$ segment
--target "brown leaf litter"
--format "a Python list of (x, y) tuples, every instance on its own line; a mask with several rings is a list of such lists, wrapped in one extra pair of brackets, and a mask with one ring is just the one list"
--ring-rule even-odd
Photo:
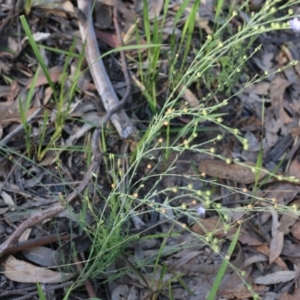
[[(299, 79), (299, 63), (292, 67), (246, 89), (234, 99), (240, 105), (232, 105), (230, 113), (235, 116), (226, 122), (239, 129), (243, 137), (249, 139), (249, 149), (244, 151), (235, 138), (227, 137), (214, 146), (230, 163), (216, 159), (208, 159), (207, 155), (186, 151), (178, 155), (171, 153), (166, 164), (175, 166), (163, 179), (159, 176), (166, 166), (161, 164), (153, 171), (146, 160), (136, 172), (140, 178), (149, 173), (153, 176), (136, 196), (136, 200), (149, 197), (148, 193), (153, 193), (151, 206), (146, 204), (136, 208), (140, 216), (132, 215), (132, 223), (143, 228), (148, 225), (156, 238), (135, 240), (130, 244), (125, 257), (112, 262), (95, 280), (100, 296), (116, 299), (167, 299), (171, 288), (174, 299), (206, 299), (237, 229), (241, 226), (241, 233), (218, 291), (218, 299), (250, 299), (253, 291), (265, 299), (299, 299), (299, 288), (300, 224), (296, 209), (299, 205), (299, 185), (280, 180), (264, 181), (269, 174), (299, 177)], [(99, 178), (94, 177), (100, 164), (100, 157), (96, 155), (89, 169), (85, 172), (92, 129), (101, 125), (103, 109), (96, 91), (103, 83), (96, 71), (86, 72), (80, 80), (75, 97), (71, 103), (67, 103), (69, 88), (79, 63), (76, 57), (72, 57), (64, 90), (65, 123), (54, 144), (52, 137), (59, 114), (53, 108), (53, 91), (49, 88), (44, 73), (39, 73), (27, 117), (39, 112), (31, 121), (30, 142), (34, 153), (27, 153), (25, 134), (15, 130), (21, 122), (19, 103), (25, 103), (38, 64), (31, 52), (28, 41), (19, 37), (14, 17), (23, 10), (8, 0), (1, 7), (1, 42), (5, 47), (0, 49), (0, 107), (1, 139), (12, 136), (6, 143), (9, 147), (1, 149), (0, 166), (1, 213), (3, 220), (0, 225), (1, 237), (0, 253), (6, 253), (28, 241), (52, 236), (56, 231), (67, 230), (75, 234), (81, 231), (74, 225), (83, 217), (78, 214), (83, 204), (83, 190), (91, 205), (102, 207), (114, 181), (106, 174), (102, 164)], [(58, 243), (54, 248), (41, 246), (25, 251), (17, 258), (10, 254), (2, 263), (3, 275), (14, 283), (15, 289), (23, 287), (17, 283), (32, 283), (33, 290), (37, 281), (45, 284), (46, 293), (58, 292), (74, 283), (75, 270), (62, 269), (58, 256), (72, 244), (84, 256), (91, 243), (88, 236), (79, 234), (70, 238), (63, 250)], [(82, 51), (84, 44), (80, 39), (79, 27), (82, 32), (87, 29), (83, 7), (78, 11), (71, 0), (32, 6), (27, 19), (34, 34), (48, 33), (49, 37), (38, 42), (42, 45), (68, 51), (74, 41), (77, 54)], [(99, 39), (111, 47), (137, 44), (135, 29), (142, 30), (142, 2), (117, 0), (111, 1), (97, 1), (94, 14), (96, 22), (87, 24), (95, 29), (95, 39), (87, 45), (88, 49), (98, 48)], [(280, 48), (264, 44), (261, 52), (251, 60), (252, 67), (263, 72), (280, 68), (295, 59), (299, 60), (296, 41)], [(141, 121), (148, 114), (142, 95), (146, 89), (137, 70), (149, 68), (149, 61), (137, 67), (137, 51), (133, 49), (125, 52), (131, 59), (129, 68), (136, 85), (131, 97), (141, 126), (147, 126)], [(177, 40), (181, 37), (184, 24), (191, 11), (191, 3), (185, 7), (183, 16), (174, 31), (172, 23), (182, 2), (171, 1), (163, 30), (163, 38), (166, 44), (172, 33)], [(117, 56), (103, 60), (112, 80), (111, 89), (115, 100), (126, 95), (126, 84)], [(123, 141), (111, 130), (106, 138), (109, 153), (118, 154), (117, 172), (125, 175), (130, 142)], [(41, 48), (41, 52), (53, 83), (58, 87), (62, 74), (64, 56)], [(199, 12), (196, 16), (197, 26), (207, 34), (212, 34), (211, 23), (214, 18), (214, 1), (201, 1)], [(200, 84), (186, 90), (181, 86), (183, 102), (187, 101), (191, 107), (197, 107), (200, 101), (198, 96), (208, 93)], [(159, 101), (165, 99), (168, 79), (164, 71), (168, 61), (161, 58), (157, 81)], [(186, 190), (191, 187), (206, 197), (202, 207), (207, 212), (204, 219), (197, 215), (198, 202)], [(162, 15), (164, 0), (149, 1), (149, 16), (151, 21)], [(124, 128), (133, 124), (124, 112), (113, 120), (115, 125), (122, 120), (117, 130), (125, 135)], [(122, 39), (115, 32), (114, 14), (111, 5), (119, 9)], [(127, 266), (128, 272), (118, 278), (102, 284), (111, 274)], [(81, 68), (86, 70), (87, 64), (98, 65), (100, 53), (95, 52)], [(70, 296), (80, 298), (87, 298), (87, 292), (79, 288)], [(45, 149), (50, 144), (52, 149), (38, 160), (37, 148)], [(1, 285), (0, 298), (10, 295), (9, 285)], [(45, 126), (45, 141), (37, 141), (36, 137), (41, 135), (41, 126)], [(177, 207), (186, 207), (191, 217), (178, 213)], [(256, 160), (262, 148), (262, 167), (256, 168)], [(69, 263), (89, 262), (86, 258), (73, 258)], [(211, 139), (209, 133), (198, 138), (199, 143)], [(163, 153), (154, 149), (151, 154), (155, 160)], [(216, 242), (217, 250), (213, 252), (207, 241)], [(20, 234), (27, 226), (32, 228), (25, 237)], [(256, 9), (262, 5), (262, 1), (251, 2)], [(92, 216), (86, 214), (87, 224), (92, 224)], [(240, 23), (239, 18), (233, 18), (231, 26)], [(190, 120), (183, 116), (179, 121), (188, 124)], [(70, 210), (62, 212), (71, 200)], [(137, 268), (143, 261), (148, 262), (141, 268)], [(10, 27), (4, 26), (8, 21), (12, 21)], [(77, 146), (85, 151), (75, 151)], [(236, 89), (243, 86), (236, 82)], [(192, 44), (196, 50), (200, 45)], [(108, 98), (100, 92), (102, 99)], [(251, 292), (245, 284), (251, 285)], [(77, 1), (83, 5), (87, 1)], [(146, 58), (146, 50), (141, 55)], [(59, 283), (71, 279), (63, 285)], [(143, 38), (139, 43), (146, 44)]]
[(223, 161), (215, 160), (202, 160), (199, 165), (199, 171), (204, 174), (209, 176), (218, 178), (231, 180), (239, 183), (248, 184), (254, 183), (257, 176), (258, 181), (264, 178), (268, 174), (266, 169), (260, 168), (257, 172), (255, 168), (255, 163), (251, 162), (245, 162), (241, 165), (236, 163), (229, 164)]

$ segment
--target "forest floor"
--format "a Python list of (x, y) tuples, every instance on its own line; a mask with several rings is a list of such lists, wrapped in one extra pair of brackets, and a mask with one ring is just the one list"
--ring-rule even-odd
[(144, 299), (219, 300), (236, 299), (300, 300), (300, 151), (300, 20), (300, 1), (258, 1), (166, 0), (90, 0), (25, 1), (1, 0), (0, 8), (0, 299)]

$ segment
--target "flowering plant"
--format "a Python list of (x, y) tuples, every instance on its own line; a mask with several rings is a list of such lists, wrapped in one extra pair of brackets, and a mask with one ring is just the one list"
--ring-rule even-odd
[(294, 18), (289, 21), (290, 28), (295, 32), (300, 32), (300, 22), (297, 17)]

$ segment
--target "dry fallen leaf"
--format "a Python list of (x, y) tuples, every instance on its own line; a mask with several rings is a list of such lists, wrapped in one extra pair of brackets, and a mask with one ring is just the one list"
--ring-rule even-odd
[[(269, 246), (265, 244), (261, 244), (263, 245), (253, 246), (254, 250), (255, 249), (260, 253), (261, 253), (268, 257), (270, 256), (270, 253)], [(277, 257), (274, 262), (277, 265), (283, 270), (289, 270), (288, 266), (286, 264), (281, 257)]]
[(245, 267), (254, 263), (266, 261), (268, 260), (266, 256), (261, 254), (257, 254), (252, 256), (251, 256), (246, 259), (244, 264), (244, 268)]
[(197, 233), (200, 234), (204, 234), (208, 232), (212, 232), (214, 235), (219, 237), (224, 236), (229, 236), (235, 233), (237, 229), (233, 226), (229, 226), (231, 227), (226, 231), (225, 232), (224, 227), (225, 223), (219, 219), (215, 218), (210, 218), (206, 219), (200, 219), (192, 226), (192, 230)]
[[(18, 123), (22, 123), (22, 122), (20, 115), (19, 108), (16, 104), (18, 103), (12, 102), (12, 105), (9, 107), (5, 107), (5, 103), (1, 103), (0, 101), (0, 120), (1, 124), (3, 127), (15, 122)], [(30, 108), (27, 112), (27, 117), (29, 117), (39, 108)]]
[(252, 85), (244, 90), (246, 91), (244, 92), (259, 94), (257, 95), (262, 95), (266, 96), (268, 95), (271, 83), (266, 81), (263, 81)]
[(95, 16), (95, 22), (97, 23), (97, 27), (103, 29), (110, 28), (112, 24), (112, 10), (110, 6), (104, 4), (97, 1), (94, 5), (95, 5), (95, 10), (94, 8)]
[(289, 171), (290, 172), (288, 172), (290, 176), (295, 176), (295, 178), (300, 180), (300, 164), (298, 160), (298, 159), (297, 155), (293, 160), (291, 164), (290, 163)]
[[(215, 19), (214, 16), (214, 1), (210, 0), (205, 0), (207, 1), (200, 1), (200, 4), (198, 13), (196, 16), (196, 20), (200, 28), (201, 28), (206, 31), (207, 34), (212, 34), (212, 30), (210, 26), (209, 25), (209, 21), (213, 19)], [(187, 6), (186, 10), (190, 13), (191, 12), (191, 8)], [(219, 20), (215, 20), (216, 22)]]
[(64, 262), (62, 262), (60, 253), (52, 249), (46, 247), (40, 246), (39, 247), (35, 247), (28, 250), (26, 250), (22, 251), (23, 255), (25, 256), (27, 260), (41, 266), (48, 267), (52, 267), (58, 265), (58, 263), (62, 264)]
[(191, 278), (186, 282), (190, 291), (194, 294), (192, 298), (187, 298), (187, 293), (188, 292), (184, 291), (179, 295), (175, 298), (175, 297), (172, 299), (206, 299), (206, 297), (211, 289), (211, 282), (213, 281), (214, 277), (210, 275), (207, 275), (203, 276), (202, 274)]
[[(240, 247), (238, 255), (239, 256), (238, 260), (239, 261), (233, 265), (238, 268), (243, 270), (244, 274), (243, 278), (240, 277), (239, 274), (234, 271), (226, 274), (230, 275), (222, 279), (222, 281), (220, 285), (220, 290), (222, 291), (229, 290), (232, 292), (236, 291), (234, 290), (239, 290), (240, 287), (245, 286), (245, 281), (246, 283), (248, 279), (252, 270), (252, 266), (250, 265), (244, 268), (245, 256), (243, 255), (243, 251), (241, 247)], [(227, 273), (230, 269), (232, 268), (227, 268)]]
[(199, 101), (195, 95), (191, 90), (187, 88), (182, 85), (179, 88), (179, 92), (183, 93), (182, 94), (183, 99), (188, 102), (189, 105), (194, 108), (199, 106)]
[(74, 10), (74, 5), (70, 2), (72, 1), (63, 0), (65, 1), (49, 0), (34, 0), (32, 4), (34, 6), (39, 6), (41, 9), (41, 6), (48, 11), (49, 11), (49, 15), (51, 11), (52, 12), (56, 15), (59, 15), (64, 18), (66, 18), (68, 17), (64, 14), (62, 13), (65, 12), (74, 13), (75, 9)]
[[(210, 176), (219, 178), (224, 179), (228, 179), (239, 183), (248, 184), (254, 183), (255, 181), (256, 174), (252, 171), (251, 167), (255, 167), (255, 164), (251, 162), (247, 162), (243, 165), (233, 164), (228, 164), (225, 162), (217, 160), (202, 160), (199, 165), (199, 170), (200, 172)], [(267, 175), (267, 171), (262, 168), (259, 172), (259, 181)]]
[(272, 236), (272, 238), (270, 242), (270, 249), (269, 260), (269, 264), (271, 264), (278, 258), (281, 253), (283, 248), (284, 238), (284, 234), (280, 231), (277, 230), (274, 236)]
[(290, 241), (286, 241), (284, 247), (282, 251), (282, 254), (288, 256), (298, 258), (300, 257), (300, 245), (296, 244), (292, 244)]
[(293, 236), (297, 239), (300, 240), (300, 221), (297, 221), (292, 227), (290, 231)]
[(271, 210), (272, 218), (272, 237), (270, 243), (269, 260), (269, 264), (272, 264), (280, 255), (282, 251), (283, 247), (284, 239), (284, 233), (278, 230), (280, 224), (278, 221), (278, 212), (273, 209), (269, 209)]
[(284, 99), (284, 94), (287, 87), (291, 85), (291, 82), (285, 79), (282, 74), (278, 74), (272, 81), (270, 89), (270, 97), (272, 100), (272, 109), (275, 113), (276, 119), (280, 119), (284, 124), (292, 123), (292, 119), (286, 110), (286, 105)]
[(270, 70), (272, 68), (273, 64), (274, 53), (270, 52), (266, 49), (263, 51), (261, 51), (260, 56), (255, 56), (253, 59), (253, 60), (255, 63), (261, 70), (266, 71)]
[(287, 292), (282, 293), (280, 296), (279, 300), (299, 300), (300, 298), (300, 289), (296, 289), (293, 295), (292, 295)]
[(164, 1), (162, 0), (148, 0), (148, 16), (149, 20), (153, 20), (155, 17), (159, 16), (161, 11), (163, 7)]
[(5, 102), (1, 102), (1, 105), (8, 106), (10, 106), (12, 102), (19, 93), (20, 89), (17, 83), (18, 82), (13, 82), (10, 86), (2, 85), (0, 87), (0, 96), (1, 98), (5, 98), (8, 100)]
[(266, 142), (266, 149), (270, 149), (272, 147), (277, 143), (278, 139), (278, 132), (283, 126), (283, 121), (280, 119), (273, 117), (269, 112), (269, 115), (267, 110), (266, 116), (267, 114), (267, 118), (264, 125)]
[[(285, 234), (287, 234), (289, 233), (291, 229), (290, 229), (296, 222), (298, 218), (298, 217), (297, 213), (293, 213), (285, 212), (285, 213), (280, 219), (280, 225), (278, 229)], [(300, 238), (300, 235), (299, 236)]]
[(118, 38), (116, 34), (114, 34), (100, 30), (98, 29), (99, 30), (95, 30), (96, 36), (102, 41), (108, 45), (113, 48), (116, 48), (121, 46), (121, 43)]
[(262, 286), (254, 284), (254, 285), (250, 286), (252, 287), (252, 291), (249, 291), (248, 287), (244, 285), (243, 286), (239, 286), (233, 289), (226, 289), (222, 291), (222, 295), (227, 299), (241, 299), (252, 298), (253, 292), (260, 293), (267, 290), (268, 289), (266, 286)]
[(261, 241), (257, 238), (250, 232), (248, 230), (246, 231), (241, 233), (239, 237), (239, 241), (243, 244), (251, 246), (256, 245), (260, 245), (264, 242)]
[(11, 210), (15, 210), (15, 208), (14, 208), (16, 205), (14, 201), (11, 196), (12, 195), (10, 195), (4, 191), (2, 191), (1, 194), (1, 196), (5, 203), (13, 209)]
[[(276, 182), (268, 187), (268, 191), (265, 195), (264, 197), (265, 199), (269, 199), (276, 202), (279, 205), (284, 205), (282, 206), (288, 205), (291, 201), (295, 199), (296, 195), (300, 192), (300, 189), (298, 185), (288, 183)], [(270, 218), (271, 214), (269, 211), (266, 211), (262, 213), (260, 222), (263, 224)]]
[(267, 285), (281, 283), (290, 281), (294, 279), (299, 274), (295, 271), (276, 271), (278, 272), (271, 273), (264, 276), (260, 276), (254, 279), (254, 283), (258, 284)]
[(38, 282), (43, 283), (60, 283), (73, 277), (77, 273), (66, 273), (56, 272), (45, 268), (41, 268), (21, 260), (17, 260), (16, 258), (10, 255), (7, 260), (3, 264), (4, 270), (3, 274), (8, 278), (13, 281), (27, 283), (34, 283)]
[(22, 234), (19, 239), (18, 241), (20, 242), (25, 241), (27, 241), (32, 231), (32, 228), (27, 228)]
[[(49, 74), (52, 82), (54, 83), (58, 82), (63, 70), (63, 67), (59, 66), (56, 66), (49, 69)], [(44, 73), (42, 72), (41, 72), (38, 77), (36, 81), (35, 86), (36, 87), (43, 85), (48, 84), (48, 80)], [(26, 88), (28, 89), (31, 87), (32, 83), (31, 79), (27, 84)]]

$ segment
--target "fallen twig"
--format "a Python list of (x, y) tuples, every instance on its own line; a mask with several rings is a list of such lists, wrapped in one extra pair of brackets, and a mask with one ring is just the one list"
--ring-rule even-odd
[(65, 200), (66, 204), (64, 205), (59, 203), (47, 209), (46, 210), (30, 216), (29, 218), (19, 225), (16, 229), (5, 242), (0, 245), (0, 257), (16, 247), (18, 240), (21, 235), (26, 229), (31, 227), (45, 220), (45, 219), (52, 218), (58, 214), (66, 209), (68, 204), (78, 195), (82, 193), (89, 183), (93, 173), (95, 173), (99, 166), (102, 159), (102, 153), (96, 152), (98, 153), (94, 153), (93, 158), (91, 164), (82, 181), (78, 188), (69, 195), (67, 197)]
[(11, 254), (25, 250), (31, 249), (39, 246), (43, 246), (51, 243), (63, 241), (67, 240), (70, 238), (70, 234), (62, 234), (60, 235), (56, 234), (52, 234), (52, 235), (40, 237), (41, 238), (31, 239), (20, 242), (12, 248), (9, 248), (5, 251), (4, 251), (3, 255), (10, 254)]
[[(20, 124), (12, 131), (3, 138), (0, 142), (0, 147), (3, 146), (7, 145), (11, 140), (11, 139), (21, 132), (22, 132), (24, 128), (23, 124)], [(39, 107), (33, 114), (28, 117), (26, 122), (28, 125), (35, 120), (35, 119), (39, 114), (42, 110), (42, 107)]]
[[(111, 116), (123, 108), (127, 101), (130, 95), (131, 89), (130, 78), (126, 61), (126, 59), (124, 51), (120, 51), (122, 67), (126, 85), (126, 90), (124, 95), (120, 102), (119, 101), (118, 105), (109, 110), (106, 115), (103, 121), (103, 126), (110, 120)], [(119, 25), (118, 20), (118, 11), (117, 6), (114, 6), (114, 18), (113, 18), (116, 31), (119, 41), (119, 42), (123, 47), (123, 42)]]
[(120, 102), (116, 94), (109, 78), (102, 60), (97, 41), (92, 20), (92, 1), (78, 0), (78, 8), (80, 12), (80, 18), (79, 27), (83, 43), (85, 43), (85, 53), (91, 74), (98, 92), (102, 99), (105, 108), (107, 112), (107, 116), (104, 120), (103, 124), (110, 119), (114, 125), (120, 136), (124, 139), (137, 134), (137, 130), (132, 123), (125, 112), (122, 108), (126, 102), (128, 95)]
[[(86, 278), (85, 278), (84, 282), (86, 289), (87, 292), (89, 296), (89, 298), (97, 298), (97, 295), (88, 277)], [(81, 262), (77, 255), (73, 255), (73, 259), (76, 264), (77, 269), (83, 278), (85, 275), (84, 273), (83, 275), (84, 269), (84, 267), (82, 261), (84, 261), (83, 253), (81, 253), (81, 256), (82, 260)]]

